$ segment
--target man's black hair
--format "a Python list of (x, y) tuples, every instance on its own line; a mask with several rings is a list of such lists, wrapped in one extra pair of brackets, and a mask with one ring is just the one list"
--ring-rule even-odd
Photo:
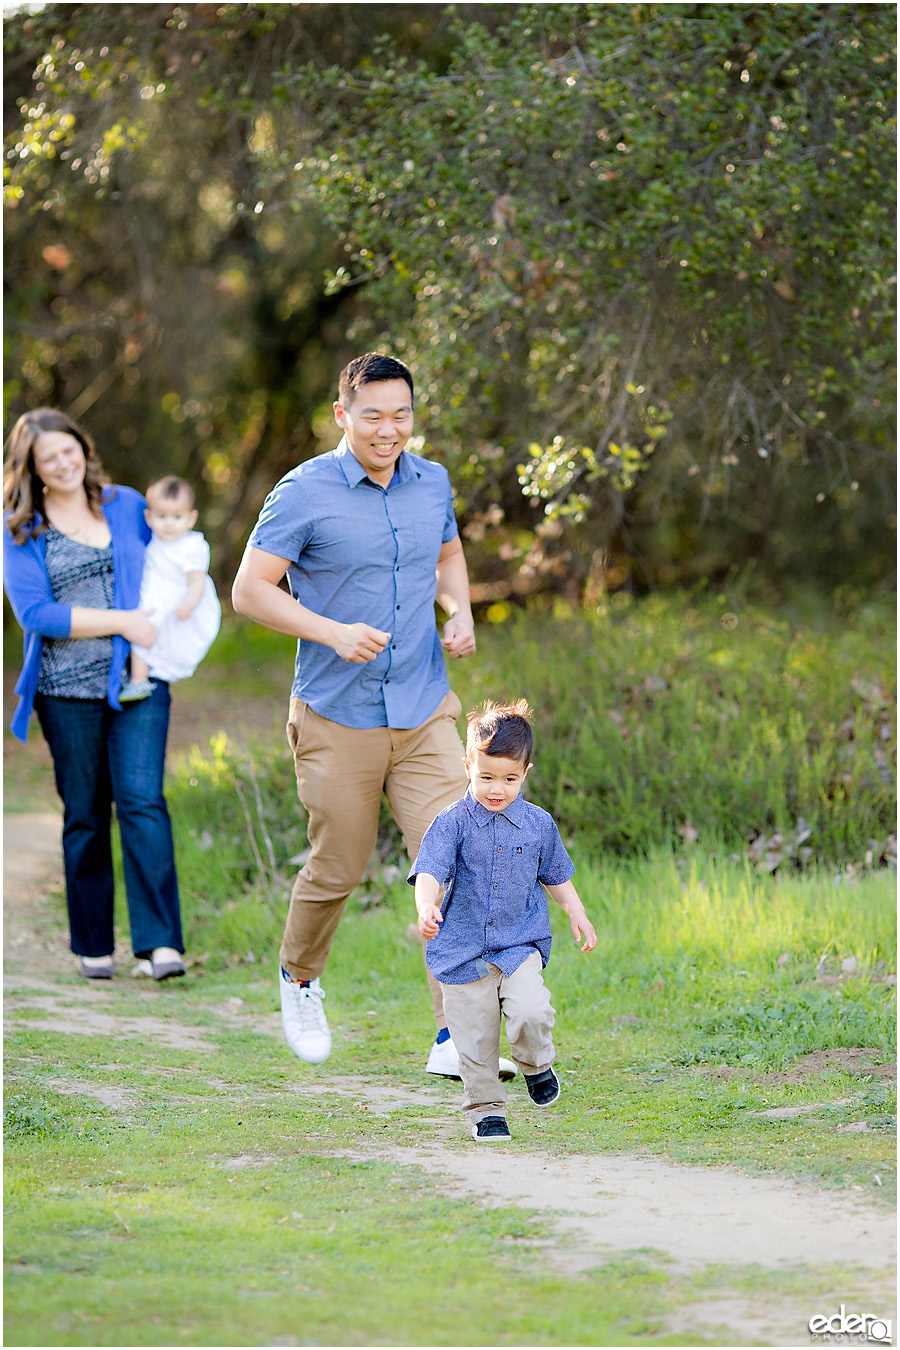
[(411, 373), (405, 365), (392, 357), (377, 353), (366, 353), (350, 362), (340, 374), (339, 381), (338, 400), (346, 410), (350, 407), (357, 392), (362, 386), (368, 383), (402, 379), (406, 382), (410, 390), (410, 401), (412, 406), (414, 399), (414, 385)]

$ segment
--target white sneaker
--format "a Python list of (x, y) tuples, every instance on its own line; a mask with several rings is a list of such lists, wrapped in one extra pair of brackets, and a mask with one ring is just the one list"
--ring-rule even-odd
[[(458, 1054), (451, 1037), (440, 1044), (436, 1041), (432, 1043), (426, 1065), (426, 1072), (438, 1076), (461, 1080)], [(518, 1072), (515, 1064), (511, 1061), (501, 1057), (499, 1061), (499, 1078), (503, 1081), (508, 1081), (514, 1078)]]
[(281, 967), (279, 980), (283, 1029), (288, 1045), (298, 1057), (307, 1062), (320, 1063), (328, 1059), (331, 1049), (332, 1039), (322, 1005), (325, 994), (320, 986), (318, 978), (312, 980), (308, 986), (293, 982)]

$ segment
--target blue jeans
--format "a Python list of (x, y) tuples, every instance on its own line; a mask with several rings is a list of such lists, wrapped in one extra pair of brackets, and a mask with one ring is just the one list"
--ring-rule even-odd
[(57, 788), (64, 805), (63, 848), (71, 950), (79, 956), (103, 956), (114, 951), (113, 903), (114, 889), (111, 843), (111, 809), (114, 802), (120, 834), (132, 947), (136, 957), (148, 956), (154, 948), (164, 946), (183, 950), (171, 824), (162, 788), (170, 705), (169, 685), (160, 681), (149, 698), (114, 711), (105, 700), (66, 698), (37, 694), (34, 707), (52, 756)]

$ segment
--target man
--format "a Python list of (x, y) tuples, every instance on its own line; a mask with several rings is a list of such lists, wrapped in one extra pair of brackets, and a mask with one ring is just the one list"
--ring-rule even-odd
[[(466, 782), (456, 721), (462, 707), (448, 685), (443, 653), (460, 658), (476, 651), (467, 569), (453, 513), (452, 494), (446, 470), (404, 450), (413, 429), (414, 387), (409, 369), (391, 357), (371, 353), (353, 360), (341, 373), (334, 416), (344, 435), (336, 449), (297, 466), (269, 493), (232, 587), (234, 609), (270, 628), (299, 638), (287, 733), (294, 757), (299, 797), (307, 812), (310, 856), (295, 881), (281, 951), (280, 987), (283, 1024), (288, 1045), (304, 1061), (323, 1062), (332, 1049), (320, 979), (346, 899), (361, 879), (375, 844), (381, 796), (385, 793), (413, 860), (424, 832), (439, 811), (465, 794)], [(458, 1057), (446, 1026), (438, 983), (428, 974), (438, 1031), (425, 1071), (458, 1078)], [(440, 639), (434, 621), (435, 598), (449, 616)], [(503, 1060), (503, 1076), (513, 1077), (516, 1066)], [(287, 573), (290, 595), (278, 586)]]

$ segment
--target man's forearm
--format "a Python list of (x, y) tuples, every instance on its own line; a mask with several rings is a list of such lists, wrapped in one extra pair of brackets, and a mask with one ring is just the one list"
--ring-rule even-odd
[(333, 646), (336, 639), (337, 622), (306, 608), (276, 584), (261, 578), (239, 578), (235, 583), (232, 594), (232, 600), (235, 611), (274, 631), (297, 638)]
[(353, 664), (360, 664), (376, 659), (383, 650), (391, 635), (362, 622), (346, 624), (316, 613), (297, 602), (272, 579), (254, 574), (252, 565), (245, 569), (243, 563), (231, 591), (235, 611), (274, 631), (330, 647), (341, 658)]
[(438, 563), (436, 571), (436, 599), (449, 617), (463, 617), (471, 619), (471, 608), (468, 573), (464, 552), (460, 551)]

